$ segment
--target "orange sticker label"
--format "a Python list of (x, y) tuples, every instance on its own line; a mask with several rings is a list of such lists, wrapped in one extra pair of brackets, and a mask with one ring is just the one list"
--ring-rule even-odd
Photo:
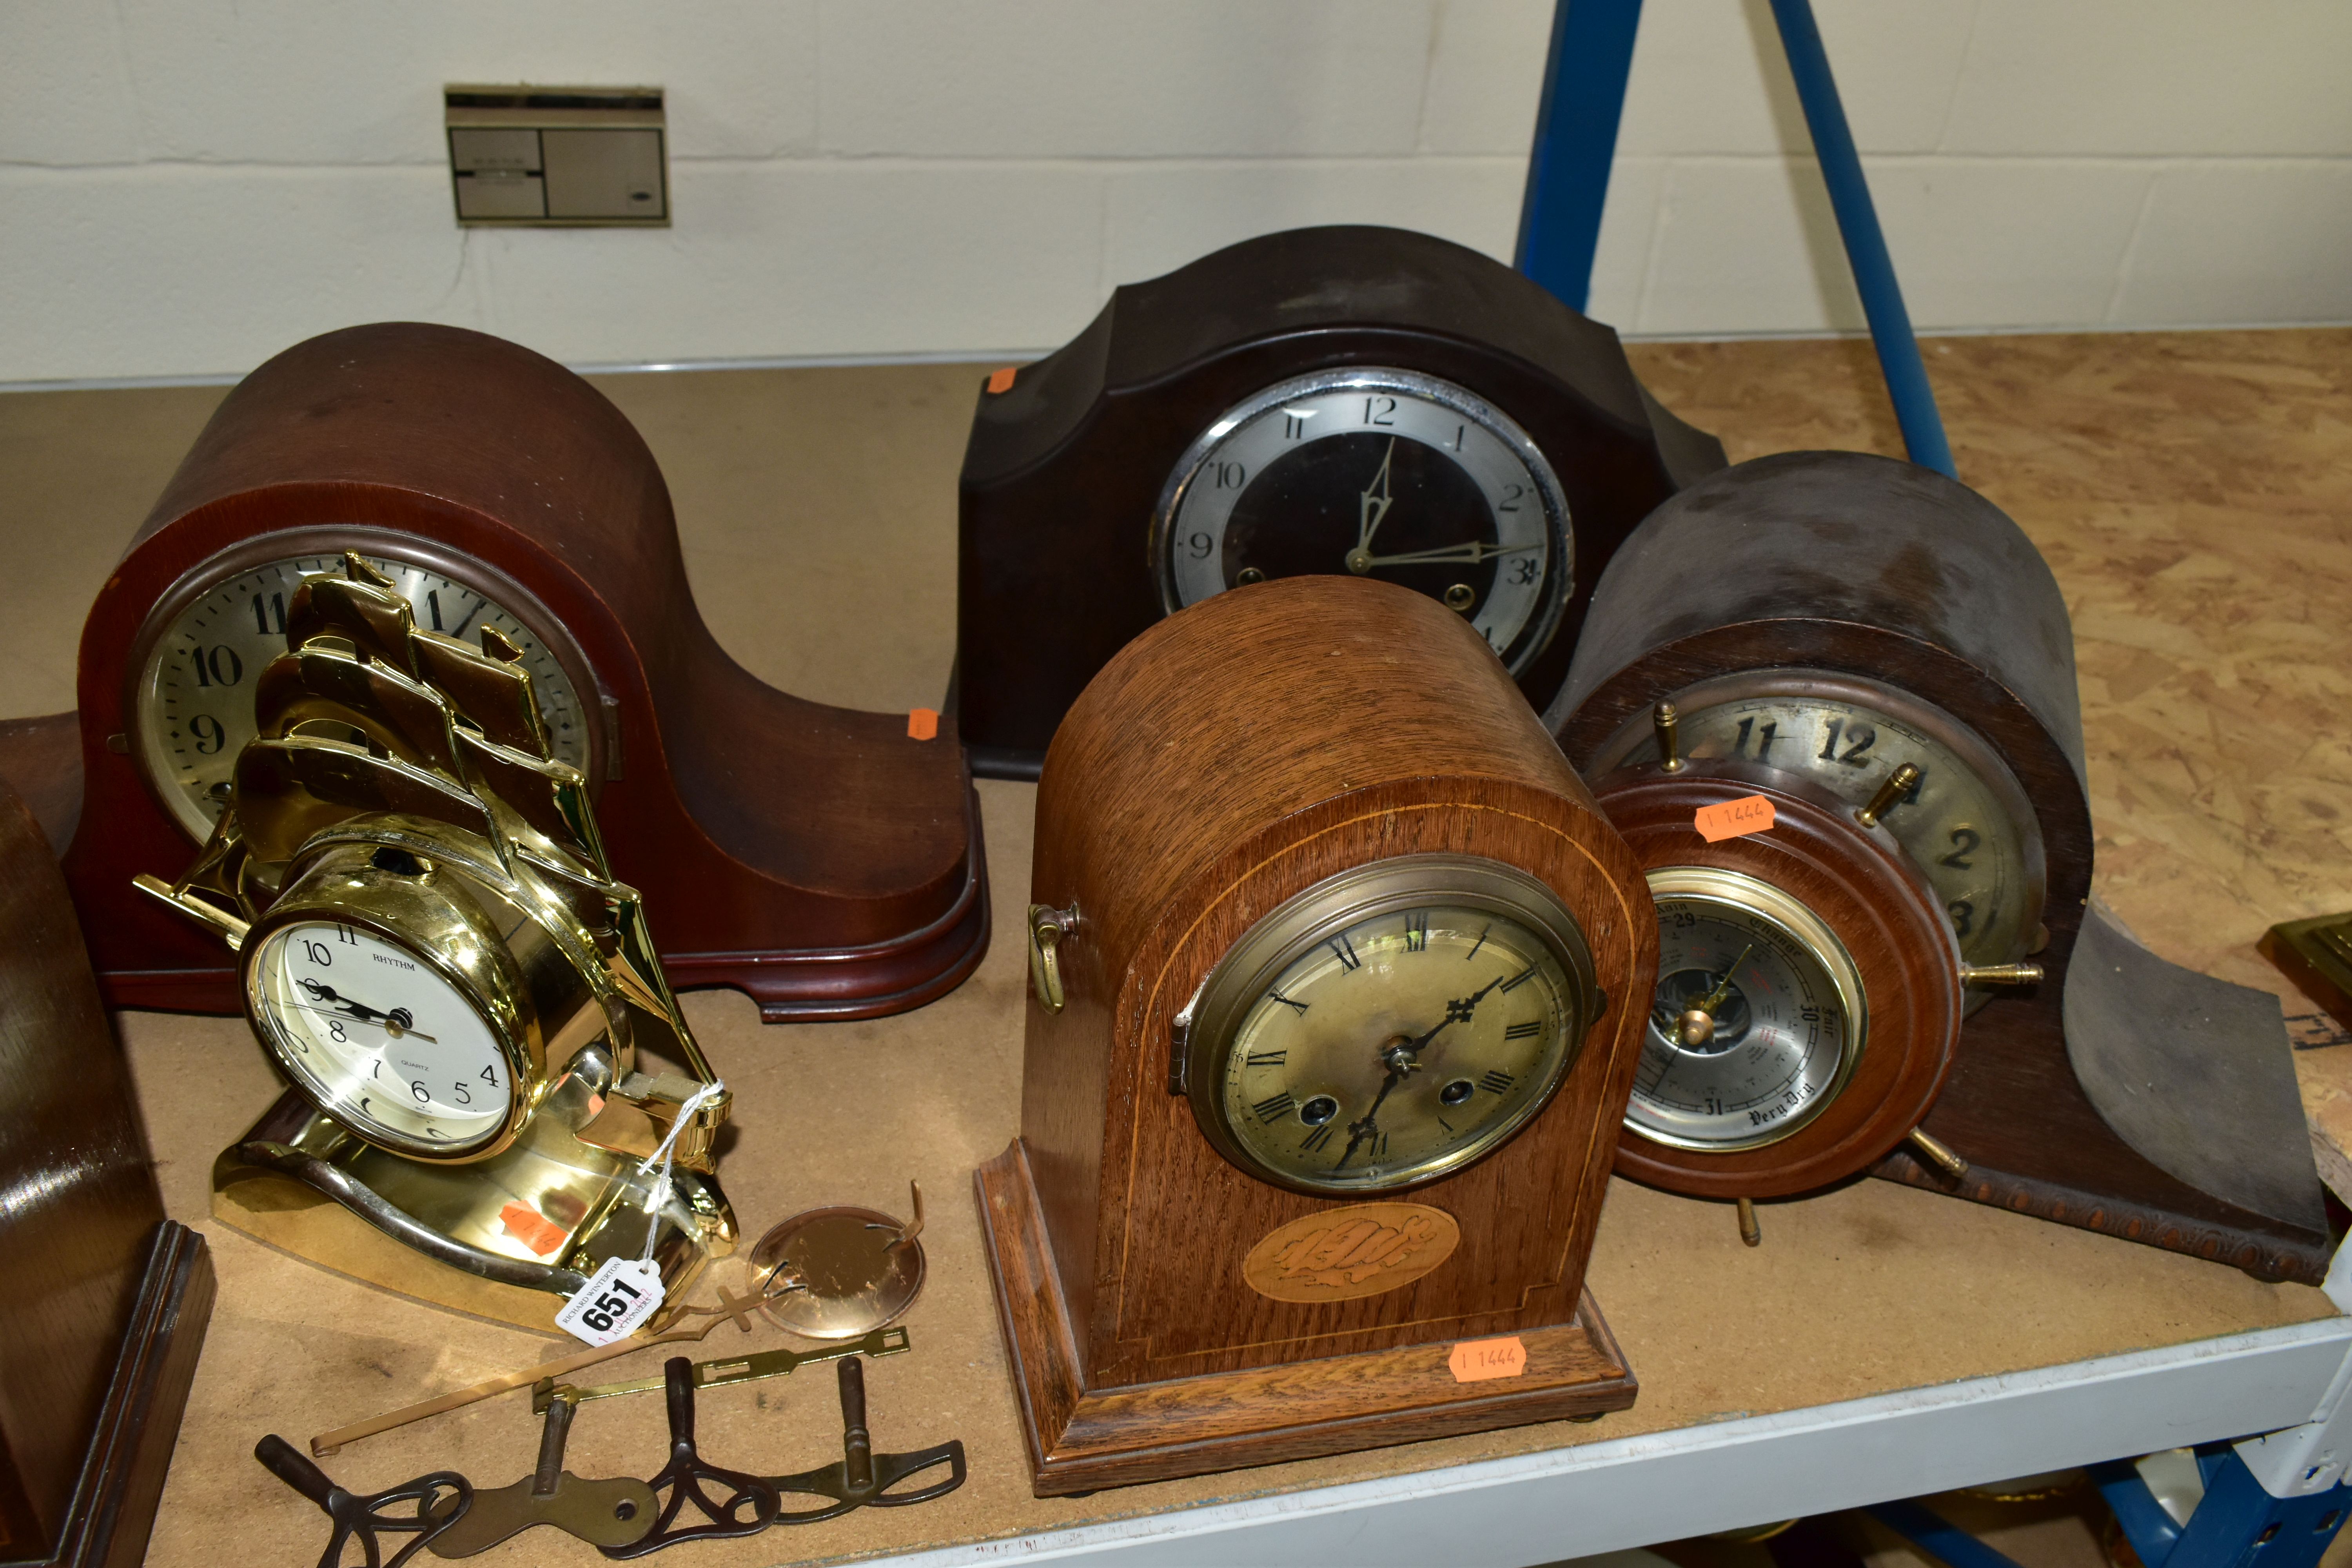
[(565, 1244), (566, 1232), (527, 1205), (514, 1200), (500, 1210), (500, 1218), (506, 1230), (535, 1253), (543, 1256), (556, 1252)]
[(1527, 1366), (1527, 1352), (1520, 1338), (1515, 1337), (1458, 1342), (1453, 1347), (1447, 1361), (1455, 1381), (1464, 1383), (1519, 1376)]
[(916, 709), (908, 711), (908, 736), (919, 741), (934, 740), (938, 732), (940, 714), (935, 710), (925, 709)]
[(989, 376), (985, 384), (986, 391), (991, 394), (1001, 394), (1012, 389), (1017, 374), (1017, 367), (1008, 366), (996, 370)]
[(1751, 795), (1699, 808), (1694, 816), (1696, 828), (1709, 843), (1770, 829), (1775, 820), (1773, 805), (1763, 795)]

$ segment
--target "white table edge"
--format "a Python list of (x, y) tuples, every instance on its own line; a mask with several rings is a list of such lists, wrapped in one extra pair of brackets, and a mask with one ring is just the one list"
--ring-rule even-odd
[(2181, 1344), (1352, 1483), (1275, 1494), (873, 1560), (894, 1568), (945, 1568), (1015, 1563), (1100, 1563), (1124, 1568), (1297, 1568), (1298, 1563), (1344, 1561), (1353, 1568), (1515, 1568), (2187, 1445), (2289, 1428), (2315, 1418), (2352, 1350), (2352, 1318), (2337, 1317)]

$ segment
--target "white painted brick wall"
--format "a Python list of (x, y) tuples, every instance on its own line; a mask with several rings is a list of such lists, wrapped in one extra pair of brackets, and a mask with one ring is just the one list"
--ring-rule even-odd
[[(1551, 0), (719, 0), (651, 7), (634, 0), (407, 0), (401, 5), (320, 6), (312, 0), (7, 0), (0, 5), (0, 382), (237, 373), (305, 334), (359, 321), (409, 317), (483, 327), (574, 363), (1037, 351), (1067, 338), (1118, 281), (1156, 274), (1235, 238), (1306, 223), (1368, 220), (1423, 228), (1508, 257), (1548, 35)], [(1816, 0), (1912, 308), (1923, 329), (2119, 327), (2352, 320), (2352, 3), (2322, 0)], [(1594, 278), (1592, 312), (1633, 333), (1711, 334), (1858, 329), (1861, 319), (1763, 0), (1648, 0)], [(669, 91), (676, 226), (667, 231), (458, 231), (452, 219), (438, 115), (443, 81), (657, 83)]]

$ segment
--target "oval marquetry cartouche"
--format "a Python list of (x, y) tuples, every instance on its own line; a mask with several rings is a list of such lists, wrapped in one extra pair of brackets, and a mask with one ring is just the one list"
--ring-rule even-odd
[(1244, 1261), (1244, 1279), (1252, 1290), (1274, 1300), (1298, 1302), (1339, 1301), (1380, 1294), (1411, 1283), (1446, 1263), (1460, 1243), (1460, 1227), (1446, 1211), (1411, 1203), (1371, 1203), (1311, 1214), (1278, 1227), (1252, 1247)]

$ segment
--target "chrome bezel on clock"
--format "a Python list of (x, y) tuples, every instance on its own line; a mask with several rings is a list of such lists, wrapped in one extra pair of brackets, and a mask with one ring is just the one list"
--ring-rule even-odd
[(1508, 644), (1496, 651), (1515, 676), (1522, 672), (1552, 641), (1573, 590), (1575, 572), (1572, 519), (1556, 472), (1531, 438), (1509, 416), (1457, 384), (1421, 372), (1393, 367), (1364, 365), (1337, 368), (1292, 378), (1262, 389), (1221, 415), (1190, 444), (1171, 472), (1154, 509), (1148, 538), (1148, 553), (1165, 614), (1173, 614), (1186, 605), (1177, 582), (1172, 552), (1174, 531), (1191, 489), (1205, 464), (1235, 433), (1286, 403), (1339, 391), (1392, 394), (1444, 408), (1475, 425), (1498, 442), (1525, 470), (1542, 510), (1548, 554), (1542, 590), (1536, 608)]
[(374, 526), (322, 524), (258, 534), (215, 552), (183, 572), (143, 616), (123, 667), (125, 680), (121, 710), (127, 717), (127, 751), (146, 786), (174, 823), (196, 843), (206, 839), (213, 823), (180, 784), (157, 724), (149, 721), (160, 700), (161, 645), (186, 612), (239, 574), (283, 563), (318, 559), (320, 574), (335, 573), (346, 550), (373, 562), (392, 561), (457, 583), (515, 619), (541, 641), (569, 683), (584, 738), (583, 773), (593, 795), (599, 790), (616, 749), (611, 731), (615, 710), (575, 638), (538, 596), (509, 574), (432, 539)]
[[(1423, 1185), (1454, 1173), (1497, 1151), (1544, 1110), (1575, 1065), (1602, 1006), (1594, 961), (1580, 924), (1553, 889), (1526, 873), (1497, 861), (1457, 854), (1428, 853), (1395, 857), (1338, 873), (1291, 897), (1252, 926), (1214, 965), (1187, 1010), (1182, 1042), (1185, 1092), (1203, 1137), (1224, 1157), (1256, 1178), (1293, 1191), (1321, 1196), (1388, 1193)], [(1558, 1035), (1542, 1087), (1463, 1145), (1366, 1182), (1317, 1183), (1265, 1164), (1230, 1125), (1221, 1087), (1236, 1033), (1268, 984), (1311, 950), (1364, 921), (1427, 904), (1481, 909), (1509, 919), (1545, 943), (1569, 981), (1562, 1001), (1570, 1015)], [(1449, 998), (1437, 995), (1431, 1004), (1434, 1016), (1444, 1016)]]

